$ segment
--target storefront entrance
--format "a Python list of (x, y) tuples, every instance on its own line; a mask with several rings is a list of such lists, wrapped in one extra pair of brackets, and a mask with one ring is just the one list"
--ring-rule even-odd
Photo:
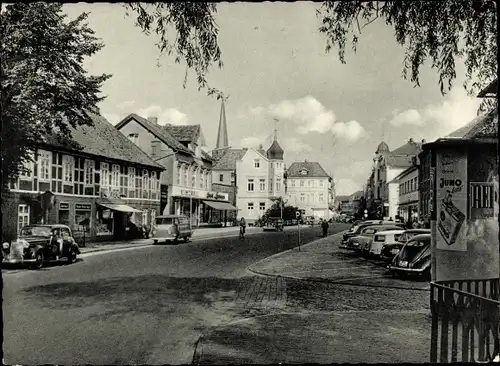
[(108, 235), (113, 237), (113, 239), (122, 240), (127, 238), (127, 227), (130, 220), (131, 213), (140, 213), (142, 216), (142, 211), (134, 208), (118, 201), (112, 201), (108, 200), (103, 200), (97, 201), (97, 219), (99, 231), (95, 234), (99, 236)]

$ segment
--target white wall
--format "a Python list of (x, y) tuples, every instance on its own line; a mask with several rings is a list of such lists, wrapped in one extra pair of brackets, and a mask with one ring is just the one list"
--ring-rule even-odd
[[(320, 217), (329, 217), (329, 211), (328, 207), (329, 199), (329, 185), (328, 178), (296, 177), (289, 177), (287, 185), (287, 195), (289, 198), (288, 204), (295, 206), (306, 211), (306, 215), (312, 215)], [(323, 193), (323, 201), (320, 201), (320, 194)], [(304, 184), (302, 187), (300, 184), (301, 180)], [(301, 197), (304, 197), (304, 202), (301, 201)], [(321, 181), (324, 185), (321, 186)]]

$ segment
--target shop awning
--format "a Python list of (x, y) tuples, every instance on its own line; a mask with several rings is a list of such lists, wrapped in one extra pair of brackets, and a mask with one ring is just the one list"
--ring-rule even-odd
[(238, 209), (234, 206), (229, 203), (225, 202), (213, 201), (203, 201), (205, 204), (217, 210), (226, 211), (226, 210), (231, 211), (237, 211)]
[(99, 205), (115, 211), (126, 212), (142, 212), (142, 211), (129, 206), (124, 204), (120, 204), (102, 203), (98, 203)]

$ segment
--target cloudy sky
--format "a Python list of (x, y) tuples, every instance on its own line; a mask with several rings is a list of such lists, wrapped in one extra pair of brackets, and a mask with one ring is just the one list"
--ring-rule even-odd
[[(349, 194), (361, 188), (369, 174), (374, 152), (383, 137), (392, 150), (411, 138), (431, 140), (457, 129), (474, 117), (480, 100), (468, 97), (461, 87), (463, 78), (462, 67), (457, 72), (456, 88), (444, 97), (440, 95), (436, 71), (424, 67), (421, 73), (421, 88), (415, 88), (401, 77), (403, 51), (395, 42), (392, 30), (380, 22), (375, 22), (363, 30), (356, 55), (347, 50), (345, 66), (339, 62), (336, 51), (325, 54), (325, 39), (318, 33), (319, 22), (314, 12), (320, 3), (219, 3), (216, 20), (220, 28), (219, 39), (224, 65), (223, 70), (214, 69), (208, 76), (209, 85), (220, 89), (227, 95), (226, 110), (230, 144), (235, 147), (270, 146), (273, 129), (278, 128), (278, 138), (285, 151), (285, 163), (303, 160), (318, 161), (336, 180), (338, 194)], [(185, 90), (182, 86), (186, 68), (165, 56), (158, 60), (157, 38), (153, 35), (147, 36), (134, 26), (134, 18), (128, 17), (120, 4), (65, 4), (66, 12), (73, 18), (84, 11), (91, 12), (88, 23), (107, 46), (85, 64), (90, 73), (110, 73), (114, 76), (104, 84), (103, 92), (108, 97), (101, 105), (101, 113), (113, 124), (133, 111), (145, 117), (156, 116), (161, 124), (201, 124), (207, 142), (206, 151), (214, 148), (221, 103), (198, 89), (192, 73)]]

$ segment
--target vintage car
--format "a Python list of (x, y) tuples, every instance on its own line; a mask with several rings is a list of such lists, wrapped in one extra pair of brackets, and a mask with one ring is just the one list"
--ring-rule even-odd
[(182, 215), (162, 215), (156, 217), (156, 231), (153, 238), (154, 245), (161, 241), (166, 242), (172, 242), (176, 243), (180, 240), (183, 240), (184, 242), (188, 242), (193, 233), (190, 223), (189, 217)]
[(388, 268), (390, 273), (401, 276), (410, 275), (417, 275), (430, 280), (431, 260), (431, 234), (420, 234), (413, 237), (408, 241), (394, 258)]
[(372, 240), (376, 233), (383, 231), (397, 230), (401, 230), (401, 228), (395, 224), (388, 225), (386, 224), (379, 224), (377, 225), (371, 225), (364, 228), (359, 235), (354, 237), (350, 238), (347, 244), (347, 249), (349, 249), (357, 251), (367, 255), (370, 251)]
[(397, 243), (399, 238), (404, 231), (405, 230), (392, 230), (388, 231), (383, 231), (377, 232), (373, 239), (369, 252), (369, 254), (376, 257), (380, 256), (383, 246), (395, 243)]
[(76, 261), (77, 255), (81, 253), (72, 235), (71, 229), (68, 226), (60, 224), (54, 224), (52, 225), (30, 225), (22, 227), (17, 240), (10, 242), (4, 242), (2, 245), (2, 263), (13, 264), (29, 264), (34, 268), (38, 269), (42, 268), (44, 264), (50, 262), (65, 261), (68, 263), (72, 263)]
[(421, 234), (430, 234), (430, 229), (408, 229), (403, 232), (399, 237), (398, 241), (394, 243), (385, 243), (381, 250), (380, 257), (385, 260), (387, 264), (391, 263), (394, 256), (398, 254), (401, 249), (406, 243), (409, 239), (416, 235)]
[(374, 220), (365, 220), (367, 221), (362, 221), (354, 225), (350, 228), (348, 232), (344, 233), (343, 236), (341, 243), (340, 248), (344, 248), (347, 249), (347, 243), (350, 238), (354, 237), (359, 235), (363, 229), (367, 227), (367, 226), (380, 224), (393, 225), (399, 226), (403, 224), (399, 224), (392, 221)]
[(283, 231), (284, 229), (284, 222), (281, 218), (271, 217), (264, 223), (263, 230), (266, 231), (270, 230)]

